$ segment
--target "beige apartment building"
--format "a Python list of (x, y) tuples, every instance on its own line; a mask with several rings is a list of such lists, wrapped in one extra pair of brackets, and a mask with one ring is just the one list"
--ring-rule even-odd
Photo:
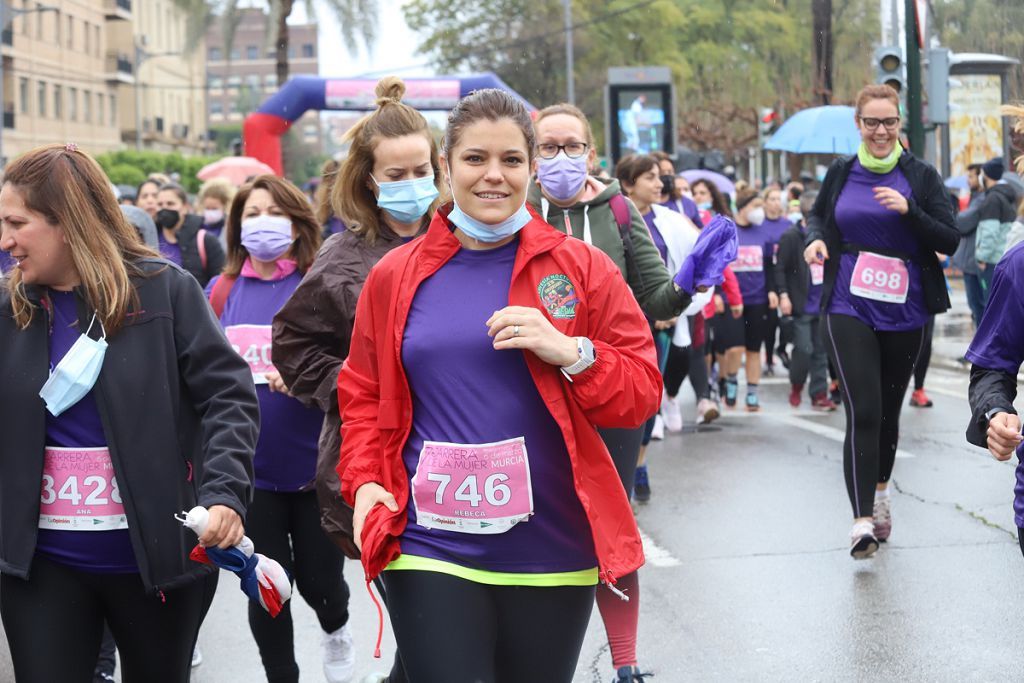
[(136, 96), (140, 103), (141, 136), (138, 143), (145, 149), (198, 153), (207, 149), (205, 97), (205, 48), (200, 44), (184, 54), (187, 16), (169, 0), (9, 0), (5, 3), (2, 39), (3, 124), (0, 153), (4, 161), (38, 145), (54, 142), (74, 142), (92, 154), (136, 146)]

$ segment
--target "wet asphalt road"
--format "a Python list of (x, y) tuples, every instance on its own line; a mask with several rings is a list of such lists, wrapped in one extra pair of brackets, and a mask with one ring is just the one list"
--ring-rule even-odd
[[(644, 669), (655, 671), (657, 683), (680, 681), (1003, 681), (1024, 679), (1024, 656), (1016, 633), (1024, 606), (1024, 563), (1018, 547), (1012, 513), (1014, 463), (1000, 463), (965, 442), (967, 376), (951, 362), (960, 340), (936, 340), (948, 348), (929, 375), (928, 387), (936, 406), (930, 409), (904, 408), (900, 449), (894, 475), (893, 534), (874, 559), (858, 562), (849, 558), (847, 536), (852, 519), (841, 470), (842, 412), (824, 415), (788, 407), (784, 379), (763, 382), (761, 414), (730, 411), (711, 427), (671, 434), (651, 448), (649, 463), (654, 494), (651, 503), (637, 506), (637, 520), (647, 539), (648, 566), (641, 570), (640, 660)], [(233, 576), (225, 575), (199, 639), (205, 662), (193, 672), (195, 683), (265, 680), (246, 620), (245, 603)], [(384, 661), (371, 660), (377, 617), (363, 586), (358, 565), (346, 566), (358, 655), (358, 677), (384, 667), (394, 650), (389, 627), (385, 628)], [(311, 610), (298, 598), (293, 602), (297, 653), (304, 680), (319, 681), (319, 630)], [(610, 682), (612, 671), (602, 626), (595, 610), (574, 680), (583, 683)], [(0, 681), (13, 681), (5, 640), (0, 639)], [(684, 413), (692, 426), (693, 403), (684, 387)]]

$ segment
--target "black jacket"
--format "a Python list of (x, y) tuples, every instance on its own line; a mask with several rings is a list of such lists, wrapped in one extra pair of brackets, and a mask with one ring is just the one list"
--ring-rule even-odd
[[(926, 308), (933, 314), (947, 311), (950, 305), (944, 274), (935, 252), (951, 255), (956, 250), (960, 239), (947, 192), (937, 171), (930, 165), (918, 159), (908, 152), (904, 152), (897, 163), (910, 184), (911, 196), (907, 198), (909, 209), (904, 222), (918, 242), (920, 252), (908, 256), (921, 268)], [(825, 276), (822, 295), (821, 312), (827, 311), (838, 270), (842, 247), (842, 239), (834, 215), (837, 200), (856, 158), (856, 156), (837, 159), (830, 167), (808, 220), (808, 233), (805, 239), (805, 246), (816, 240), (824, 240), (830, 257), (825, 263)]]
[(779, 295), (787, 294), (792, 305), (792, 315), (801, 315), (805, 313), (805, 307), (809, 291), (810, 277), (810, 269), (803, 257), (804, 247), (804, 234), (799, 225), (795, 225), (783, 233), (779, 242), (779, 248), (774, 269), (775, 288)]
[(197, 239), (199, 231), (203, 228), (201, 215), (188, 214), (177, 233), (178, 244), (181, 251), (182, 267), (194, 276), (204, 289), (211, 278), (221, 273), (225, 264), (225, 254), (218, 238), (215, 234), (209, 232), (205, 233), (206, 267), (203, 266)]
[[(119, 332), (109, 337), (101, 373), (93, 391), (126, 512), (131, 542), (144, 585), (152, 592), (174, 587), (212, 570), (187, 558), (197, 538), (172, 516), (196, 505), (226, 505), (244, 517), (252, 492), (253, 456), (259, 430), (259, 409), (250, 370), (244, 360), (229, 345), (198, 284), (183, 269), (154, 258), (141, 264), (149, 276), (135, 280), (140, 304)], [(38, 393), (49, 375), (49, 318), (40, 305), (27, 330), (17, 328), (5, 281), (0, 289), (0, 350), (0, 460), (0, 571), (27, 579), (36, 547), (46, 432), (46, 407)], [(78, 302), (79, 328), (85, 331), (92, 315), (79, 291)], [(43, 292), (29, 287), (29, 298), (40, 302)]]

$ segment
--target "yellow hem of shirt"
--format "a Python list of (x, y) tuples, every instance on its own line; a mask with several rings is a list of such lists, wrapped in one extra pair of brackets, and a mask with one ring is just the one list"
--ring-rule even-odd
[(413, 570), (437, 572), (453, 576), (477, 583), (491, 585), (542, 587), (569, 586), (589, 586), (598, 584), (598, 567), (576, 571), (549, 573), (528, 573), (498, 572), (474, 569), (436, 559), (406, 554), (402, 554), (385, 567), (385, 571), (398, 570)]

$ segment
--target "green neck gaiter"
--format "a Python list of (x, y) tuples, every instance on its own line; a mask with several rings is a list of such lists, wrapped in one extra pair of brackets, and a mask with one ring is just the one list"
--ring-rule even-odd
[(897, 142), (890, 154), (886, 157), (881, 159), (874, 157), (868, 150), (866, 143), (862, 142), (858, 150), (858, 158), (862, 166), (867, 170), (873, 173), (882, 175), (891, 172), (896, 165), (903, 151), (901, 144)]

